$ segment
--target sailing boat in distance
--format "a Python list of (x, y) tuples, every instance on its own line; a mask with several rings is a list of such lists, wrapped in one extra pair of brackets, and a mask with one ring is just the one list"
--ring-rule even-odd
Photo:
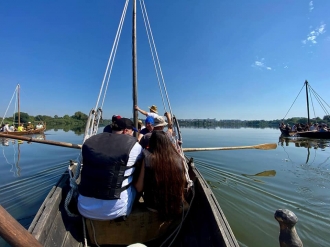
[[(309, 85), (308, 81), (306, 80), (304, 84), (306, 91), (307, 114), (307, 124), (301, 127), (299, 126), (303, 124), (297, 124), (296, 128), (290, 127), (287, 123), (286, 127), (282, 122), (281, 126), (279, 126), (282, 136), (292, 136), (309, 138), (318, 139), (330, 139), (330, 132), (325, 123), (316, 123), (312, 124), (311, 122), (310, 115), (309, 107), (310, 109), (309, 102), (309, 98), (311, 98), (312, 94), (313, 94), (316, 99), (320, 104), (327, 115), (330, 116), (327, 110), (326, 111), (326, 106), (330, 107), (329, 106)], [(300, 90), (299, 94), (302, 91)], [(297, 98), (300, 95), (298, 94)]]
[(2, 130), (2, 134), (19, 135), (27, 135), (38, 134), (43, 133), (46, 129), (46, 123), (42, 122), (43, 121), (38, 121), (38, 125), (34, 126), (30, 123), (32, 122), (28, 122), (26, 126), (24, 127), (22, 122), (21, 124), (20, 109), (20, 85), (18, 84), (15, 90), (15, 91), (17, 95), (17, 113), (18, 123), (15, 123), (16, 126), (12, 129), (4, 128), (5, 124), (3, 123), (5, 116), (3, 119), (1, 123)]

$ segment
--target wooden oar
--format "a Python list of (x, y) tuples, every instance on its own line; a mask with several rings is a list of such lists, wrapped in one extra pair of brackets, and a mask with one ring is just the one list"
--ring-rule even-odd
[(205, 151), (225, 150), (230, 150), (247, 149), (256, 149), (267, 150), (276, 149), (277, 145), (276, 143), (269, 143), (267, 144), (262, 144), (251, 146), (245, 146), (227, 147), (219, 147), (201, 148), (183, 148), (182, 150), (185, 152)]
[(81, 149), (82, 145), (78, 144), (74, 144), (65, 142), (61, 142), (45, 140), (36, 139), (31, 137), (22, 136), (18, 136), (7, 134), (1, 134), (0, 132), (0, 137), (3, 137), (13, 139), (24, 140), (29, 142), (33, 142), (45, 144), (59, 146), (73, 148), (77, 149)]
[[(251, 146), (246, 146), (226, 147), (220, 147), (200, 148), (183, 148), (184, 153), (185, 152), (204, 151), (227, 150), (250, 149), (256, 149), (267, 150), (276, 149), (277, 145), (276, 143), (271, 143), (269, 144), (262, 144)], [(1, 134), (0, 132), (0, 137), (3, 137), (13, 139), (24, 140), (29, 142), (33, 142), (46, 144), (65, 147), (73, 148), (77, 149), (81, 149), (82, 145), (78, 144), (74, 144), (65, 142), (61, 142), (45, 140), (36, 139), (31, 137), (19, 136), (12, 135), (8, 134)]]

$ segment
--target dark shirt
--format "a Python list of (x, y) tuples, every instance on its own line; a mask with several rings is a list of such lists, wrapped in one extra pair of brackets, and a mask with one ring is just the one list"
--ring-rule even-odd
[(110, 125), (108, 125), (104, 128), (103, 132), (105, 132), (112, 133), (112, 129)]
[(140, 134), (144, 135), (148, 133), (151, 133), (151, 131), (150, 131), (146, 128), (145, 128), (141, 130), (140, 133)]
[(143, 149), (148, 148), (149, 144), (149, 140), (152, 134), (152, 132), (150, 132), (144, 135), (143, 136), (139, 142), (139, 143), (142, 147)]

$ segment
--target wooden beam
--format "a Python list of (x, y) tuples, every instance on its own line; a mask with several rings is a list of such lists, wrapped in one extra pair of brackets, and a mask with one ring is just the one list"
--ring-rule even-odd
[(38, 247), (42, 247), (42, 246), (24, 227), (18, 222), (0, 205), (0, 234), (3, 239), (8, 242), (11, 246), (16, 247), (24, 247), (29, 246)]

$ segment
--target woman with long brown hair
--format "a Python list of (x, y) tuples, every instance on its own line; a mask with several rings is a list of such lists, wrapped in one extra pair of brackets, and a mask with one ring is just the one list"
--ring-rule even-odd
[(186, 184), (186, 181), (184, 172), (183, 159), (177, 151), (165, 132), (161, 131), (153, 131), (149, 141), (149, 149), (143, 151), (145, 156), (138, 179), (135, 185), (138, 192), (144, 192), (143, 198), (146, 205), (151, 211), (157, 211), (161, 219), (167, 220), (173, 218), (182, 212), (182, 207), (184, 199), (184, 188)]

